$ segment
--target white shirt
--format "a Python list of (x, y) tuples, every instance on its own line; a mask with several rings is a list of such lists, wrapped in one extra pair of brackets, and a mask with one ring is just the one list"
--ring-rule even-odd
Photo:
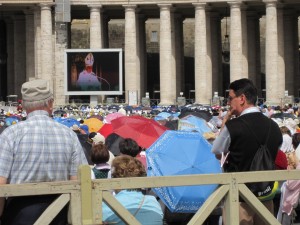
[[(223, 129), (221, 131), (219, 135), (213, 143), (212, 149), (212, 153), (217, 154), (227, 153), (231, 142), (230, 134), (226, 126), (226, 124)], [(256, 107), (251, 107), (246, 109), (240, 114), (243, 115), (249, 113), (260, 112), (260, 110)]]

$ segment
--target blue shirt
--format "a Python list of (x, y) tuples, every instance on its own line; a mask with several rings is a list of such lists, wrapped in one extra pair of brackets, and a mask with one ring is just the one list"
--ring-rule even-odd
[(55, 181), (62, 181), (69, 180), (70, 176), (76, 176), (79, 164), (88, 164), (80, 143), (75, 133), (69, 128), (51, 119), (46, 111), (39, 110), (29, 113), (26, 120), (6, 128), (0, 136), (0, 176), (7, 178), (9, 183), (13, 184), (18, 183), (46, 182)]
[[(115, 197), (133, 216), (136, 212), (138, 210), (137, 214), (136, 213), (135, 218), (143, 225), (163, 225), (163, 213), (160, 205), (154, 196), (148, 195), (144, 195), (140, 192), (136, 191), (130, 191), (124, 190), (115, 195)], [(104, 202), (102, 206), (103, 208), (103, 222), (111, 222), (115, 225), (126, 225)], [(140, 205), (143, 200), (143, 204), (139, 210), (138, 209)]]

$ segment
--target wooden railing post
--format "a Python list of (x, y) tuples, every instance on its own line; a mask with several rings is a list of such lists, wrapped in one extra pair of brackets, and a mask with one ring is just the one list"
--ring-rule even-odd
[(239, 225), (239, 194), (238, 185), (235, 177), (233, 175), (232, 177), (229, 191), (225, 198), (225, 214), (223, 214), (225, 217), (225, 224), (235, 225)]
[(86, 165), (83, 165), (79, 167), (79, 178), (81, 186), (81, 206), (82, 220), (82, 224), (86, 225), (91, 224), (93, 224), (93, 218), (92, 199), (92, 187), (91, 174), (91, 170), (90, 166)]

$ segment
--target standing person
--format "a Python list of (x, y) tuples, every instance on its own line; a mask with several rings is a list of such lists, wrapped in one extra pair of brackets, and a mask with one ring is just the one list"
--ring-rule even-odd
[(86, 56), (85, 61), (85, 68), (79, 75), (79, 77), (77, 81), (77, 87), (84, 91), (100, 91), (101, 85), (101, 84), (96, 75), (92, 70), (93, 70), (93, 68), (94, 58), (92, 53), (90, 53)]
[[(228, 104), (230, 107), (228, 112), (224, 118), (222, 130), (217, 138), (213, 143), (212, 152), (215, 153), (217, 158), (221, 158), (224, 154), (227, 159), (227, 163), (224, 164), (224, 168), (225, 172), (240, 172), (249, 171), (252, 160), (259, 147), (259, 144), (251, 131), (252, 130), (254, 132), (260, 143), (265, 143), (270, 129), (272, 135), (270, 135), (266, 144), (275, 163), (275, 160), (278, 149), (282, 142), (282, 135), (278, 126), (275, 122), (262, 114), (257, 107), (255, 107), (257, 99), (257, 91), (251, 80), (247, 79), (242, 79), (232, 82), (229, 86), (229, 91)], [(240, 219), (240, 224), (246, 225), (259, 224), (264, 224), (262, 220), (247, 204), (240, 199), (240, 211), (239, 215)], [(267, 200), (262, 203), (273, 213), (273, 200)]]
[[(23, 107), (27, 113), (27, 120), (18, 123), (13, 126), (8, 127), (0, 136), (0, 141), (1, 145), (0, 152), (0, 184), (14, 184), (73, 180), (77, 179), (77, 174), (78, 166), (82, 164), (88, 164), (80, 143), (75, 133), (69, 128), (61, 124), (54, 121), (51, 117), (53, 106), (53, 95), (50, 90), (50, 86), (48, 80), (38, 79), (23, 84), (21, 90), (23, 101)], [(56, 195), (42, 195), (40, 196), (10, 197), (6, 200), (4, 211), (1, 220), (1, 225), (15, 225), (22, 224), (30, 225), (34, 223), (44, 211), (58, 196)], [(67, 223), (67, 206), (54, 218), (51, 224), (59, 225)], [(4, 205), (5, 199), (1, 198), (0, 205), (1, 213)]]

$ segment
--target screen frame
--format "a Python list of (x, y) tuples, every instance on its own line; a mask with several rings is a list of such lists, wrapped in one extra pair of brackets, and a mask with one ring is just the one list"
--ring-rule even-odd
[[(116, 48), (112, 49), (66, 49), (64, 55), (64, 62), (65, 66), (64, 71), (64, 94), (67, 95), (122, 95), (123, 93), (123, 50), (119, 48)], [(71, 89), (70, 84), (71, 86), (70, 78), (71, 80), (71, 74), (70, 69), (71, 71), (70, 59), (71, 55), (73, 55), (77, 53), (79, 54), (86, 53), (86, 54), (91, 53), (94, 55), (98, 53), (99, 54), (105, 54), (107, 51), (107, 53), (111, 53), (113, 52), (118, 53), (118, 65), (119, 69), (118, 74), (118, 86), (119, 86), (118, 90), (108, 91), (107, 90), (103, 91), (75, 90), (69, 90)]]

